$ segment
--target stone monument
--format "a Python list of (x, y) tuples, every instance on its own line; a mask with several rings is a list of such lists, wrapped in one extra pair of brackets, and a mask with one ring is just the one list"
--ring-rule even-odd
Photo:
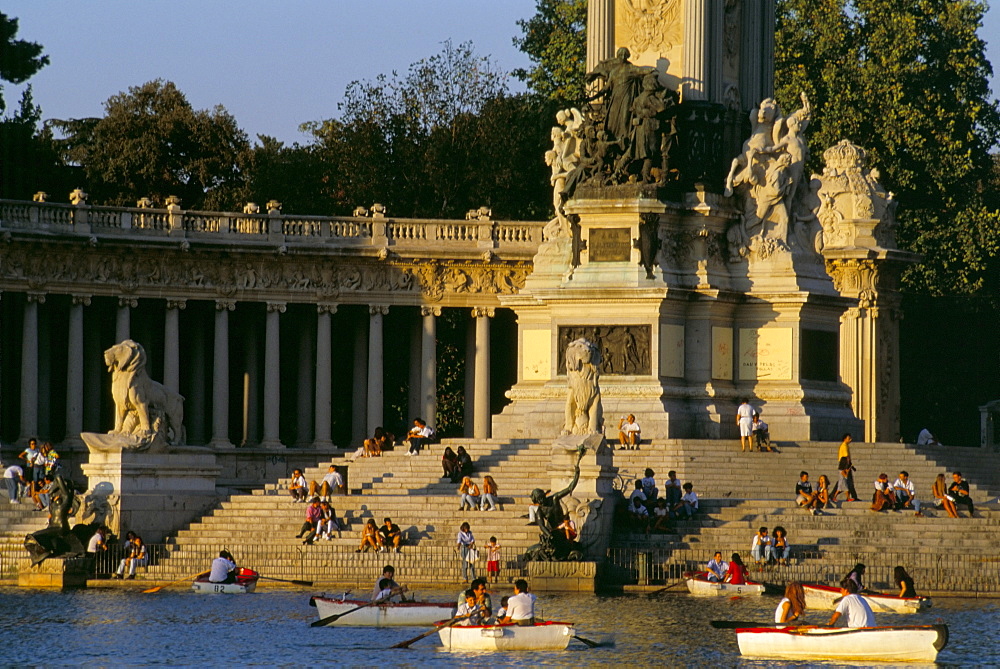
[(90, 483), (80, 514), (81, 519), (105, 524), (118, 536), (129, 530), (137, 532), (148, 543), (162, 541), (165, 536), (200, 516), (218, 500), (215, 482), (221, 470), (211, 449), (184, 445), (183, 397), (150, 378), (145, 370), (146, 356), (143, 346), (132, 340), (125, 340), (105, 351), (104, 360), (112, 377), (112, 394), (115, 405), (115, 427), (106, 434), (82, 433), (81, 437), (90, 451), (89, 461), (81, 466)]

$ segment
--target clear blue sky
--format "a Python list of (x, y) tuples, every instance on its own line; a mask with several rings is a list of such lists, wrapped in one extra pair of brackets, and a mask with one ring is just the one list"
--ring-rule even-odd
[[(249, 135), (267, 134), (289, 143), (309, 139), (297, 131), (300, 123), (335, 116), (346, 85), (355, 79), (370, 79), (393, 70), (404, 72), (409, 64), (440, 51), (442, 41), (473, 42), (479, 55), (490, 55), (506, 71), (529, 63), (511, 42), (520, 33), (515, 21), (534, 14), (535, 0), (229, 0), (100, 0), (88, 2), (65, 0), (5, 0), (3, 12), (20, 20), (19, 38), (41, 43), (52, 61), (29, 81), (45, 118), (74, 118), (103, 115), (102, 103), (112, 95), (157, 78), (173, 81), (196, 109), (204, 109), (222, 103)], [(1000, 70), (1000, 10), (992, 8), (980, 33), (989, 44), (990, 61)], [(16, 105), (20, 87), (5, 86), (8, 109)], [(993, 76), (993, 90), (996, 97), (1000, 78)]]

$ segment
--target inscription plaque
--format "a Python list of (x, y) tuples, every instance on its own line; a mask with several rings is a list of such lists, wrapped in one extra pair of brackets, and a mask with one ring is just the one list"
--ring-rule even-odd
[(592, 228), (589, 232), (589, 239), (588, 244), (589, 258), (591, 262), (628, 262), (631, 258), (632, 241), (630, 228)]

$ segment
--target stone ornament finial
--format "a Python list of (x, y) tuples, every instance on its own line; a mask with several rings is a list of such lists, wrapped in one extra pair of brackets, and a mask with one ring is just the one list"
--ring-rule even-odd
[(250, 215), (258, 214), (260, 211), (260, 206), (253, 202), (249, 202), (244, 205), (243, 209), (243, 213)]
[(166, 198), (165, 202), (167, 209), (172, 211), (179, 210), (181, 207), (182, 200), (179, 196), (171, 195)]
[(266, 205), (268, 214), (272, 215), (276, 215), (281, 213), (282, 203), (274, 199), (270, 199)]
[(368, 209), (363, 206), (357, 206), (353, 211), (353, 217), (367, 217), (369, 213)]
[(76, 206), (80, 206), (85, 205), (89, 195), (79, 188), (75, 188), (69, 195), (69, 199), (71, 204)]
[(148, 209), (154, 207), (154, 202), (148, 197), (141, 197), (136, 203), (136, 207), (142, 209)]
[(43, 191), (38, 191), (33, 195), (32, 199), (34, 202), (43, 203), (47, 201), (48, 194)]
[(374, 203), (371, 207), (371, 214), (373, 218), (385, 218), (387, 214), (387, 210), (384, 204), (378, 203)]

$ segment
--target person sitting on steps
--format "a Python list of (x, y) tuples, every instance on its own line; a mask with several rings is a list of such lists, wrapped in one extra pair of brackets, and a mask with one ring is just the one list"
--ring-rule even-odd
[(949, 495), (952, 497), (957, 510), (957, 506), (966, 506), (969, 512), (969, 518), (974, 517), (974, 506), (970, 494), (969, 483), (963, 479), (961, 472), (953, 472), (953, 482), (949, 487)]
[(619, 424), (619, 440), (621, 449), (626, 450), (628, 449), (637, 450), (641, 439), (641, 430), (632, 413), (625, 417), (621, 417)]
[(429, 444), (433, 434), (433, 432), (422, 418), (418, 417), (413, 420), (414, 425), (409, 431), (407, 438), (408, 445), (407, 455), (417, 455), (423, 447)]
[(753, 442), (756, 446), (758, 451), (777, 452), (770, 442), (769, 429), (767, 423), (762, 420), (759, 413), (754, 413), (752, 421), (752, 432)]
[(386, 552), (393, 550), (399, 554), (402, 535), (401, 530), (398, 525), (394, 524), (389, 517), (385, 517), (383, 526), (380, 527), (378, 533), (378, 539), (380, 546), (379, 550)]

